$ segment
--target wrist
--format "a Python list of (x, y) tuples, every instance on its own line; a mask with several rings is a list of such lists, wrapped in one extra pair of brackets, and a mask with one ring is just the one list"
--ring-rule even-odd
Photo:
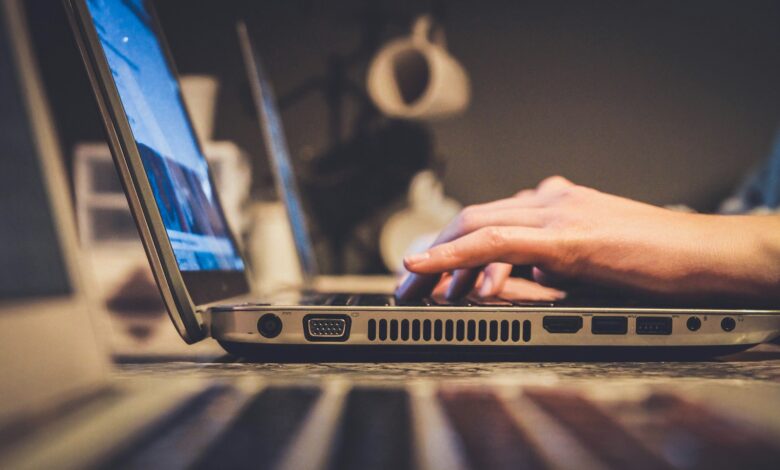
[(736, 294), (753, 298), (780, 300), (780, 216), (768, 216), (711, 216), (725, 219), (723, 224), (718, 224), (724, 245), (722, 260), (726, 263), (725, 270), (732, 291)]

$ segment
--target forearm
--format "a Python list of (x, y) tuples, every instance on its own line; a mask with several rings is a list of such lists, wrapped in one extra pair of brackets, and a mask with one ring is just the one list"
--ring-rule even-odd
[(741, 216), (695, 215), (696, 223), (703, 229), (683, 253), (687, 259), (677, 259), (681, 268), (677, 276), (670, 276), (669, 290), (684, 294), (766, 301), (780, 301), (780, 216)]
[(746, 283), (745, 290), (757, 298), (780, 301), (780, 215), (752, 215), (750, 216), (741, 216), (729, 217), (735, 226), (733, 232), (738, 233), (742, 232), (750, 241), (744, 244), (745, 254), (742, 258), (743, 263), (736, 271)]

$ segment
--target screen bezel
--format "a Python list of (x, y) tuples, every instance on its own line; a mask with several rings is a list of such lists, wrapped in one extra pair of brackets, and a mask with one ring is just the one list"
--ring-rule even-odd
[[(205, 338), (206, 334), (199, 317), (198, 306), (245, 294), (250, 291), (247, 271), (180, 271), (139, 153), (130, 125), (91, 17), (86, 0), (64, 0), (66, 4), (84, 62), (102, 115), (113, 157), (134, 218), (155, 278), (172, 321), (183, 339), (190, 344)], [(145, 0), (145, 5), (150, 13), (153, 29), (159, 40), (166, 61), (177, 81), (179, 76), (153, 6)], [(229, 229), (231, 241), (238, 252), (238, 245), (232, 231)], [(203, 155), (201, 143), (193, 131), (197, 147)], [(213, 174), (209, 170), (209, 179), (214, 186)], [(192, 126), (189, 114), (185, 113), (191, 130)], [(218, 194), (215, 201), (223, 211)]]

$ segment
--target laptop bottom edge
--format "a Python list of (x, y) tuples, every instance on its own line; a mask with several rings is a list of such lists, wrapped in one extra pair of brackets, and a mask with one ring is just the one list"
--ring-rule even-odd
[(669, 346), (665, 347), (641, 346), (524, 346), (513, 348), (490, 346), (459, 347), (455, 346), (387, 346), (343, 345), (324, 348), (317, 345), (269, 345), (224, 341), (218, 343), (230, 354), (239, 359), (256, 362), (299, 363), (324, 362), (358, 363), (373, 362), (536, 362), (540, 361), (563, 362), (641, 362), (668, 361), (679, 362), (710, 360), (744, 351), (756, 345), (746, 344), (720, 346)]

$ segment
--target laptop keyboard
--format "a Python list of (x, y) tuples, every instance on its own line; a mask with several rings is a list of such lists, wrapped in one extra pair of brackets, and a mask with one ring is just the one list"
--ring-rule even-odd
[(481, 299), (474, 297), (469, 297), (453, 301), (449, 301), (442, 299), (434, 299), (429, 297), (413, 300), (400, 300), (391, 295), (377, 294), (363, 294), (336, 293), (332, 294), (309, 294), (301, 301), (305, 305), (336, 306), (363, 306), (386, 307), (398, 306), (409, 307), (436, 307), (447, 306), (470, 307), (495, 307), (518, 306), (555, 306), (553, 302), (513, 301), (497, 298)]
[(110, 461), (103, 468), (301, 468), (362, 469), (451, 468), (474, 469), (620, 468), (663, 469), (775, 468), (780, 458), (780, 448), (761, 427), (728, 418), (711, 408), (667, 391), (649, 391), (643, 394), (588, 394), (582, 390), (536, 385), (453, 383), (438, 385), (425, 381), (403, 385), (342, 385), (341, 390), (313, 385), (259, 385), (256, 392), (231, 393), (231, 385), (223, 385), (220, 393), (205, 393), (188, 406), (183, 418), (167, 423), (152, 434), (157, 437)]
[[(674, 303), (667, 299), (661, 299), (641, 298), (630, 296), (625, 293), (601, 293), (585, 291), (570, 292), (566, 298), (556, 301), (543, 301), (507, 299), (497, 297), (489, 298), (481, 298), (473, 295), (458, 300), (450, 301), (445, 299), (428, 297), (412, 300), (400, 300), (391, 295), (354, 293), (334, 293), (328, 294), (312, 293), (306, 294), (301, 302), (305, 305), (346, 306), (403, 307), (440, 307), (445, 306), (468, 307), (592, 307), (658, 308), (681, 307), (697, 307), (697, 305), (682, 301)], [(723, 303), (719, 307), (726, 308), (730, 305)]]

